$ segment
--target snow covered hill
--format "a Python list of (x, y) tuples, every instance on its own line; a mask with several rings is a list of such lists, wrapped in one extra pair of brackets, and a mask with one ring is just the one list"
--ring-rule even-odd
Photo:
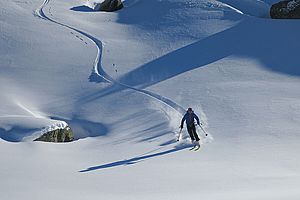
[[(189, 199), (234, 200), (299, 199), (300, 169), (299, 142), (300, 120), (300, 71), (298, 58), (300, 25), (298, 20), (269, 20), (269, 8), (276, 0), (261, 1), (255, 0), (124, 0), (125, 8), (115, 13), (94, 12), (86, 7), (87, 1), (40, 0), (12, 1), (0, 0), (0, 147), (0, 185), (1, 199), (146, 199)], [(188, 107), (192, 107), (199, 116), (209, 137), (205, 138), (204, 133), (199, 129), (203, 145), (199, 152), (189, 151), (189, 141), (185, 129), (181, 142), (175, 140), (182, 115)], [(53, 144), (29, 141), (46, 130), (63, 127), (68, 124), (73, 130), (77, 141), (65, 144)]]

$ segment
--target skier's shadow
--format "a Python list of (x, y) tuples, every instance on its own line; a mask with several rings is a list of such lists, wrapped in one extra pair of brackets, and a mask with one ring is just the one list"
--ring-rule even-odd
[(171, 149), (164, 151), (156, 153), (140, 156), (134, 157), (129, 159), (121, 160), (110, 163), (105, 164), (97, 166), (90, 167), (86, 169), (82, 170), (78, 171), (82, 173), (85, 172), (89, 172), (91, 171), (105, 169), (114, 167), (130, 165), (135, 164), (141, 161), (151, 158), (168, 154), (177, 152), (191, 147), (191, 145), (180, 145), (182, 146), (177, 146)]

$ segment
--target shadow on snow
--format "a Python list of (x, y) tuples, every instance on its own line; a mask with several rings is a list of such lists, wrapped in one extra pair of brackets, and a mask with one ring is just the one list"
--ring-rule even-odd
[(76, 11), (79, 12), (96, 12), (91, 8), (87, 6), (83, 5), (81, 6), (76, 6), (71, 8), (70, 10)]
[[(295, 42), (300, 30), (299, 21), (282, 20), (282, 21), (251, 18), (246, 18), (241, 22), (233, 27), (181, 48), (148, 63), (124, 75), (118, 79), (119, 82), (141, 89), (142, 89), (194, 69), (205, 66), (229, 56), (239, 56), (253, 58), (258, 60), (268, 69), (272, 71), (293, 76), (300, 76), (300, 69), (298, 65), (298, 59), (294, 54), (300, 48), (300, 44)], [(98, 98), (118, 92), (126, 88), (115, 84), (112, 85), (97, 93), (88, 96), (86, 101), (92, 101)]]
[(150, 154), (139, 156), (133, 158), (122, 160), (117, 161), (101, 165), (90, 167), (86, 169), (78, 171), (82, 173), (84, 172), (88, 172), (98, 170), (111, 168), (115, 167), (124, 166), (135, 164), (144, 160), (152, 158), (169, 154), (177, 152), (191, 147), (190, 145), (182, 145), (168, 150)]
[[(300, 44), (292, 40), (297, 38), (300, 30), (299, 22), (293, 21), (275, 21), (249, 18), (241, 22), (237, 25), (231, 28), (179, 49), (146, 64), (124, 75), (119, 81), (128, 85), (143, 88), (171, 78), (183, 73), (197, 68), (202, 67), (232, 55), (254, 58), (260, 60), (266, 68), (273, 71), (295, 76), (300, 76), (300, 69), (298, 66), (298, 60), (294, 53), (300, 48)], [(290, 30), (292, 26), (294, 30)]]

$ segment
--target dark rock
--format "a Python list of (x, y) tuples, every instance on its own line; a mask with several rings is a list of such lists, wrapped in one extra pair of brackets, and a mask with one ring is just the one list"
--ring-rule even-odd
[(53, 142), (56, 143), (65, 142), (69, 142), (74, 140), (74, 136), (72, 131), (70, 127), (68, 125), (66, 128), (62, 129), (58, 129), (51, 131), (48, 132), (44, 134), (40, 137), (34, 140), (35, 141)]
[(121, 0), (105, 0), (105, 1), (101, 3), (98, 9), (100, 10), (98, 11), (102, 11), (111, 12), (119, 10), (123, 8), (123, 4)]
[(271, 18), (276, 19), (300, 19), (300, 0), (284, 0), (286, 1), (281, 1), (271, 6), (270, 13)]

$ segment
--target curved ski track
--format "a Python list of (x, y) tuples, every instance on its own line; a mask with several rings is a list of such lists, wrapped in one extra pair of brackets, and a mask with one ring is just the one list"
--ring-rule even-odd
[[(51, 1), (49, 0), (44, 0), (43, 4), (35, 11), (35, 16), (39, 17), (45, 20), (47, 20), (56, 24), (67, 28), (77, 32), (81, 34), (87, 38), (95, 44), (97, 48), (97, 55), (94, 62), (94, 71), (98, 76), (111, 83), (113, 83), (138, 92), (148, 96), (154, 99), (164, 105), (168, 107), (169, 107), (177, 112), (181, 115), (185, 114), (185, 109), (181, 106), (169, 99), (161, 95), (145, 90), (136, 88), (117, 81), (117, 80), (113, 79), (110, 75), (106, 73), (101, 64), (101, 59), (102, 55), (103, 45), (101, 41), (88, 33), (80, 30), (74, 27), (62, 23), (57, 21), (50, 18), (45, 14), (43, 10), (46, 5)], [(203, 127), (200, 126), (203, 131), (205, 132), (203, 128)], [(167, 114), (168, 116), (167, 112), (163, 111)]]

